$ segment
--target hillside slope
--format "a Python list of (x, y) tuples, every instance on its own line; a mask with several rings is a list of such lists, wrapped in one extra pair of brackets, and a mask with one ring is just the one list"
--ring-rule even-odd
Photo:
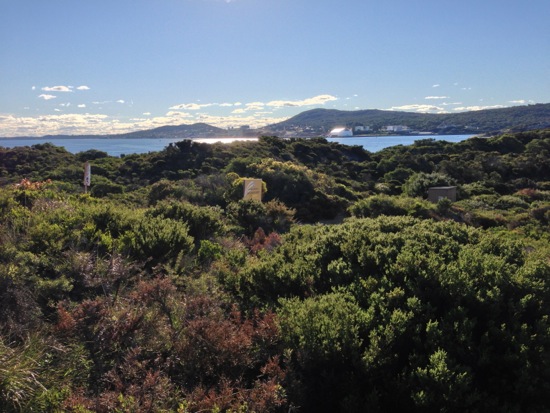
[(370, 126), (372, 130), (376, 131), (387, 125), (406, 125), (412, 130), (442, 134), (451, 133), (490, 133), (508, 131), (523, 131), (550, 127), (550, 104), (538, 104), (533, 105), (446, 114), (429, 114), (376, 110), (343, 111), (331, 109), (315, 109), (303, 112), (283, 122), (271, 125), (271, 130), (278, 131), (300, 128), (306, 128), (320, 132), (327, 132), (335, 126), (346, 126), (351, 127), (359, 125)]

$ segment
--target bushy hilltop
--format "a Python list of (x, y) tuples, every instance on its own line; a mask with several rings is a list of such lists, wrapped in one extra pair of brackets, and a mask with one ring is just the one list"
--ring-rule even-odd
[[(0, 151), (0, 411), (151, 412), (286, 412), (290, 410), (327, 412), (400, 411), (548, 411), (550, 395), (550, 129), (449, 143), (428, 139), (374, 153), (320, 139), (305, 140), (264, 137), (257, 142), (206, 145), (184, 140), (155, 153), (114, 157), (94, 149), (74, 155), (49, 143)], [(241, 200), (244, 177), (262, 178), (266, 185), (263, 203)], [(460, 189), (456, 203), (444, 199), (433, 205), (425, 199), (428, 186), (455, 185)], [(83, 162), (92, 164), (92, 185), (88, 194), (82, 192)]]

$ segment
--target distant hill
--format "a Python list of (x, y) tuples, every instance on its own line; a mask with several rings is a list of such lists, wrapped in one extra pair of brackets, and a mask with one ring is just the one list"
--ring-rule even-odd
[(276, 133), (285, 130), (302, 130), (317, 133), (325, 133), (337, 126), (353, 127), (361, 125), (370, 127), (374, 132), (388, 125), (401, 125), (408, 126), (412, 131), (429, 132), (440, 134), (475, 133), (494, 133), (508, 131), (523, 131), (550, 127), (550, 104), (536, 104), (533, 105), (445, 114), (427, 114), (393, 111), (371, 110), (346, 111), (327, 109), (315, 109), (303, 112), (285, 121), (268, 126), (270, 130)]
[[(247, 129), (247, 136), (251, 136), (255, 131), (258, 135), (295, 136), (321, 136), (338, 126), (354, 127), (362, 125), (370, 127), (373, 133), (378, 133), (384, 127), (390, 125), (403, 125), (409, 127), (411, 131), (426, 132), (437, 134), (496, 134), (504, 132), (519, 132), (550, 127), (550, 103), (515, 107), (446, 114), (426, 114), (398, 111), (370, 110), (348, 111), (329, 109), (315, 109), (303, 112), (285, 121), (270, 125), (257, 131)], [(105, 135), (47, 135), (42, 138), (134, 138), (162, 138), (183, 139), (227, 136), (229, 131), (203, 123), (197, 123), (190, 125), (164, 126), (153, 129), (121, 134)]]
[(43, 138), (54, 138), (58, 139), (69, 138), (73, 139), (94, 138), (116, 138), (120, 139), (159, 138), (184, 139), (199, 137), (214, 137), (224, 135), (228, 132), (227, 131), (204, 123), (198, 123), (190, 125), (164, 126), (152, 129), (120, 134), (114, 134), (110, 135), (106, 134), (94, 135), (48, 135)]
[(164, 126), (149, 130), (139, 131), (117, 136), (123, 138), (180, 138), (182, 139), (200, 136), (201, 137), (218, 136), (226, 134), (226, 130), (203, 123), (198, 123), (190, 125)]

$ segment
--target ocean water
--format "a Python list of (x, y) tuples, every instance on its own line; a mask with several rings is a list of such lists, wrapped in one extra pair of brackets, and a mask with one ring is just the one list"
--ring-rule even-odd
[(388, 147), (400, 145), (412, 145), (416, 140), (431, 139), (456, 143), (467, 139), (476, 135), (409, 135), (407, 136), (375, 136), (361, 137), (339, 138), (328, 138), (327, 140), (331, 142), (335, 142), (347, 145), (358, 145), (371, 152), (377, 152)]
[[(82, 139), (76, 139), (66, 138), (62, 139), (44, 138), (25, 139), (21, 138), (0, 139), (0, 147), (10, 148), (20, 146), (30, 146), (48, 142), (60, 147), (64, 147), (68, 152), (77, 153), (92, 149), (99, 150), (115, 156), (153, 152), (162, 150), (170, 144), (178, 141), (181, 139), (151, 139), (147, 138), (135, 139), (98, 138)], [(427, 139), (444, 140), (450, 142), (460, 142), (474, 135), (416, 135), (414, 136), (380, 136), (337, 138), (327, 138), (331, 142), (336, 142), (347, 145), (358, 145), (371, 152), (377, 152), (387, 147), (399, 145), (409, 145), (420, 139)], [(257, 138), (198, 138), (193, 141), (204, 143), (213, 143), (217, 142), (228, 143), (238, 140), (257, 141)]]

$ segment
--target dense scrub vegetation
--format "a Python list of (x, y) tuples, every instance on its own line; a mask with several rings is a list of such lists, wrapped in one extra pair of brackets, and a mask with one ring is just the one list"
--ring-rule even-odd
[[(485, 139), (475, 138), (456, 144), (427, 140), (374, 153), (320, 139), (305, 140), (264, 137), (258, 143), (204, 144), (182, 141), (160, 152), (116, 158), (95, 150), (74, 155), (49, 144), (0, 150), (0, 411), (147, 412), (254, 411), (258, 412), (315, 411), (463, 411), (544, 412), (550, 407), (550, 129)], [(262, 178), (267, 187), (263, 203), (242, 200), (242, 179), (248, 177)], [(460, 198), (454, 203), (444, 199), (433, 205), (425, 199), (428, 186), (457, 184)], [(82, 162), (92, 163), (92, 186), (89, 194), (82, 194)]]

